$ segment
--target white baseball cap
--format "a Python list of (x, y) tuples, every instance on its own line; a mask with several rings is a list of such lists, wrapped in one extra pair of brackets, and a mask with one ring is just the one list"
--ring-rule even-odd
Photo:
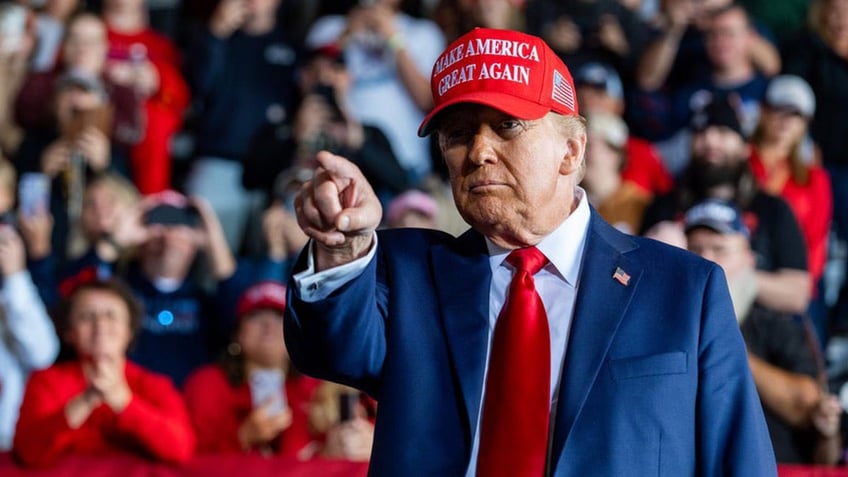
[(810, 119), (815, 112), (816, 103), (815, 96), (810, 86), (805, 80), (798, 76), (792, 75), (780, 75), (773, 78), (770, 82), (766, 91), (764, 103), (772, 108), (788, 110), (798, 113)]

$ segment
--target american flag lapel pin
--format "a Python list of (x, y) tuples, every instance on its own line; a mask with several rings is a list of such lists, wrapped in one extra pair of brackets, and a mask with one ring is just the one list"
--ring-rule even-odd
[(621, 267), (617, 267), (612, 277), (617, 281), (624, 286), (627, 286), (631, 277)]

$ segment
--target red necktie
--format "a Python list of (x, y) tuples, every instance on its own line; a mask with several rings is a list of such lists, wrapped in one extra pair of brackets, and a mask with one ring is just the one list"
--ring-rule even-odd
[(477, 477), (540, 477), (544, 475), (546, 459), (550, 408), (550, 334), (546, 315), (541, 299), (536, 291), (533, 277), (548, 261), (534, 246), (512, 251), (506, 260), (516, 268), (502, 309), (496, 323), (486, 382), (481, 428), (477, 473)]

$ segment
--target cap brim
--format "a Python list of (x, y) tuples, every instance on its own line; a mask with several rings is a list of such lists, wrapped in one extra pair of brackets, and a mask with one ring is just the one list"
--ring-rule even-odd
[(507, 94), (488, 91), (471, 92), (446, 101), (435, 108), (425, 117), (418, 129), (418, 137), (425, 137), (430, 134), (437, 122), (433, 120), (448, 107), (464, 103), (478, 104), (491, 107), (519, 119), (530, 120), (540, 119), (552, 110), (548, 107)]
[(723, 223), (716, 221), (708, 220), (705, 220), (686, 225), (685, 230), (687, 233), (695, 229), (704, 228), (723, 235), (742, 234)]

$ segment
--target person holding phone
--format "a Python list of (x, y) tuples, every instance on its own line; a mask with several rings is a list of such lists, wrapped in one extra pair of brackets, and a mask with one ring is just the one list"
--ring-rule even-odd
[[(188, 75), (198, 101), (199, 111), (194, 121), (196, 145), (193, 161), (186, 184), (186, 191), (206, 198), (220, 217), (228, 242), (233, 250), (239, 250), (249, 225), (248, 217), (257, 216), (265, 199), (262, 188), (243, 181), (247, 158), (259, 136), (290, 128), (297, 96), (296, 70), (301, 60), (301, 53), (296, 41), (277, 18), (281, 0), (248, 1), (244, 0), (222, 0), (218, 4), (208, 24), (193, 39), (188, 64)], [(270, 163), (283, 162), (275, 157)], [(274, 177), (275, 172), (271, 172), (266, 181)]]
[(369, 460), (373, 444), (374, 430), (374, 418), (376, 414), (377, 402), (354, 388), (330, 382), (322, 382), (316, 391), (313, 399), (309, 406), (309, 422), (312, 429), (323, 437), (316, 445), (314, 449), (315, 454), (323, 458), (364, 462)]
[[(418, 185), (431, 171), (433, 165), (428, 141), (414, 135), (414, 129), (433, 105), (428, 86), (428, 76), (434, 61), (445, 44), (444, 34), (432, 20), (410, 17), (401, 10), (401, 0), (366, 0), (354, 4), (345, 16), (330, 15), (319, 18), (310, 29), (306, 38), (306, 46), (312, 49), (334, 46), (343, 50), (344, 60), (350, 76), (350, 86), (347, 100), (351, 113), (358, 122), (379, 128), (387, 137), (390, 145), (409, 181), (413, 186)], [(389, 107), (374, 107), (377, 103)]]
[(299, 374), (291, 365), (282, 336), (282, 315), (285, 308), (285, 286), (278, 282), (264, 281), (251, 286), (242, 294), (237, 311), (238, 323), (231, 342), (218, 364), (211, 364), (199, 369), (188, 378), (184, 387), (184, 394), (198, 438), (198, 453), (212, 453), (256, 452), (267, 455), (304, 456), (315, 437), (310, 432), (306, 410), (319, 381)]
[(337, 47), (329, 46), (309, 51), (299, 75), (299, 87), (302, 98), (295, 111), (291, 128), (270, 131), (257, 137), (245, 159), (242, 181), (248, 187), (271, 190), (272, 198), (293, 205), (294, 194), (279, 194), (274, 178), (293, 177), (305, 170), (310, 171), (314, 166), (314, 154), (323, 149), (347, 156), (358, 165), (384, 202), (414, 185), (399, 161), (385, 133), (381, 128), (359, 121), (350, 107), (351, 78), (343, 56), (343, 51)]
[(73, 357), (33, 374), (27, 384), (14, 439), (14, 454), (27, 466), (49, 466), (65, 455), (126, 453), (145, 456), (159, 462), (182, 463), (190, 459), (194, 452), (195, 438), (184, 402), (172, 382), (166, 377), (148, 370), (127, 358), (127, 353), (141, 318), (140, 306), (126, 285), (116, 280), (102, 280), (95, 277), (80, 282), (69, 294), (58, 312), (58, 333), (73, 352)]
[[(106, 275), (116, 275), (124, 278), (145, 306), (139, 333), (130, 354), (131, 358), (150, 369), (168, 375), (179, 387), (191, 371), (210, 361), (231, 331), (232, 319), (224, 310), (232, 307), (229, 297), (236, 295), (235, 286), (236, 262), (225, 241), (216, 215), (201, 198), (189, 198), (172, 190), (148, 196), (117, 218), (115, 223), (80, 257), (66, 264), (60, 272), (60, 292), (80, 276), (93, 270)], [(201, 264), (207, 265), (205, 274), (199, 273)]]
[(131, 88), (141, 100), (145, 121), (144, 131), (140, 140), (130, 148), (130, 165), (134, 182), (142, 194), (158, 193), (172, 187), (170, 143), (172, 137), (182, 126), (184, 112), (189, 105), (191, 93), (182, 73), (182, 64), (180, 52), (170, 40), (150, 28), (148, 18), (146, 2), (142, 0), (104, 0), (102, 14), (106, 25), (109, 48), (113, 53), (113, 59), (105, 64), (105, 74), (111, 81)]

